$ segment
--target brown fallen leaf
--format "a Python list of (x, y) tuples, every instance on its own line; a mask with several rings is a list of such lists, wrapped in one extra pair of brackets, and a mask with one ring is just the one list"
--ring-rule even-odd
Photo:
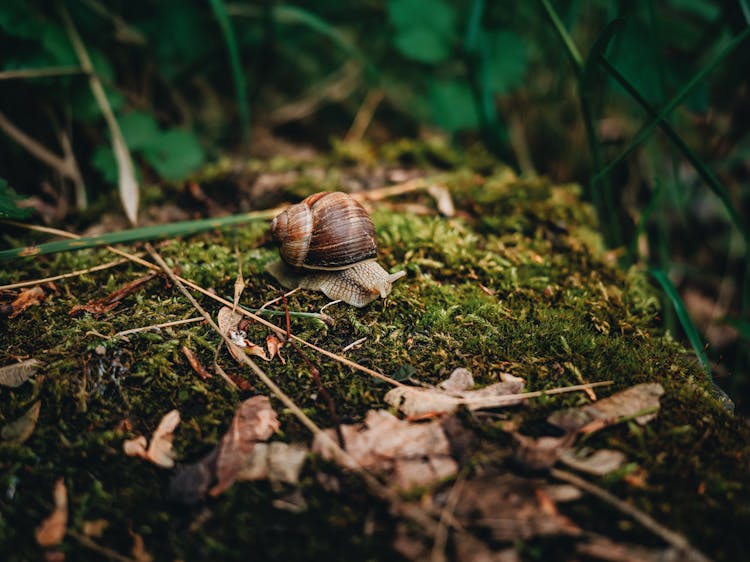
[(56, 481), (53, 493), (55, 507), (53, 511), (41, 524), (35, 531), (35, 537), (38, 544), (43, 547), (50, 547), (60, 544), (65, 535), (68, 515), (68, 503), (66, 486), (62, 477)]
[(2, 314), (7, 315), (9, 319), (11, 319), (17, 316), (29, 307), (40, 304), (46, 297), (45, 292), (41, 286), (35, 286), (33, 287), (21, 289), (17, 297), (8, 305), (3, 305), (2, 310)]
[[(642, 383), (634, 386), (599, 400), (595, 403), (579, 407), (560, 410), (552, 413), (548, 418), (548, 422), (567, 431), (579, 431), (589, 433), (594, 430), (601, 429), (623, 418), (635, 417), (636, 422), (642, 425), (654, 418), (659, 407), (659, 398), (664, 392), (664, 388), (658, 383)], [(637, 415), (643, 412), (650, 412), (643, 415)]]
[(41, 405), (41, 401), (36, 401), (22, 416), (4, 426), (0, 432), (0, 438), (7, 443), (17, 444), (21, 444), (27, 440), (33, 433), (37, 423), (39, 416)]
[(86, 304), (74, 305), (69, 312), (70, 316), (83, 312), (88, 312), (94, 315), (102, 315), (107, 313), (116, 308), (123, 299), (137, 291), (150, 281), (159, 276), (159, 273), (154, 272), (132, 281), (124, 285), (115, 291), (104, 297), (93, 300)]
[(309, 451), (307, 447), (298, 443), (289, 444), (281, 442), (273, 442), (271, 443), (257, 443), (254, 449), (246, 459), (244, 465), (237, 474), (236, 479), (243, 481), (263, 480), (268, 479), (272, 482), (292, 484), (298, 484), (301, 470)]
[(514, 456), (515, 460), (527, 468), (534, 470), (541, 470), (550, 468), (556, 463), (565, 450), (571, 447), (576, 437), (575, 431), (559, 437), (545, 436), (537, 438), (526, 436), (514, 431), (512, 434), (519, 446), (514, 452)]
[(221, 332), (229, 338), (233, 343), (226, 342), (227, 347), (234, 358), (241, 362), (243, 354), (250, 354), (261, 358), (267, 361), (270, 360), (266, 352), (262, 347), (247, 340), (245, 331), (239, 328), (239, 324), (243, 318), (241, 314), (233, 311), (230, 307), (224, 306), (219, 311), (217, 317), (217, 323)]
[(82, 530), (84, 535), (91, 538), (101, 538), (104, 532), (109, 526), (109, 522), (104, 519), (97, 519), (95, 520), (90, 520), (84, 521)]
[(158, 466), (171, 469), (174, 465), (175, 454), (172, 448), (173, 433), (180, 421), (180, 416), (179, 411), (175, 409), (169, 412), (163, 416), (153, 434), (147, 450), (146, 447), (147, 442), (145, 437), (141, 436), (123, 442), (123, 450), (126, 455), (140, 457), (150, 461)]
[(218, 495), (231, 486), (240, 471), (246, 463), (248, 455), (252, 452), (257, 442), (266, 440), (279, 429), (280, 425), (268, 398), (264, 396), (255, 396), (241, 403), (236, 412), (229, 429), (220, 442), (218, 456), (216, 460), (216, 475), (217, 483), (208, 493), (213, 496)]
[(132, 557), (137, 562), (153, 562), (153, 557), (146, 549), (144, 541), (141, 535), (131, 530), (130, 534), (133, 540), (133, 544), (131, 550)]
[(614, 471), (623, 466), (626, 460), (626, 455), (620, 451), (608, 449), (602, 449), (593, 451), (586, 450), (575, 452), (571, 450), (564, 451), (560, 457), (561, 462), (578, 471), (597, 476), (602, 476)]
[(558, 513), (552, 502), (551, 496), (539, 492), (543, 485), (532, 480), (509, 474), (498, 476), (485, 476), (465, 483), (455, 509), (454, 514), (461, 523), (468, 527), (486, 530), (496, 541), (514, 541), (527, 540), (535, 536), (578, 535), (582, 532), (576, 524), (566, 517)]
[(198, 358), (192, 350), (186, 346), (182, 346), (182, 351), (189, 363), (193, 369), (199, 376), (202, 380), (206, 380), (212, 378), (212, 374), (204, 367)]
[[(252, 461), (251, 457), (258, 443), (267, 439), (279, 428), (279, 422), (266, 396), (256, 396), (242, 402), (238, 407), (228, 430), (214, 449), (198, 462), (181, 467), (170, 482), (170, 496), (175, 500), (190, 504), (200, 501), (207, 493), (215, 497), (233, 484), (248, 463)], [(212, 483), (216, 484), (209, 489)]]
[(22, 384), (35, 374), (37, 370), (43, 363), (41, 361), (32, 358), (21, 362), (5, 366), (0, 368), (0, 385), (15, 388)]
[(266, 345), (268, 352), (268, 356), (269, 360), (270, 360), (277, 356), (282, 364), (286, 364), (286, 362), (280, 351), (283, 344), (275, 335), (271, 334), (266, 337)]
[(325, 431), (326, 437), (316, 436), (311, 449), (326, 458), (334, 460), (346, 468), (354, 468), (358, 465), (373, 471), (388, 473), (391, 485), (404, 491), (417, 486), (428, 486), (454, 475), (459, 467), (450, 454), (450, 445), (439, 421), (435, 420), (425, 423), (413, 423), (398, 419), (386, 410), (369, 410), (363, 424), (341, 425), (340, 429), (346, 445), (346, 450), (350, 457), (340, 457), (332, 446), (335, 441), (335, 431), (331, 429)]
[(385, 401), (409, 417), (417, 417), (437, 413), (451, 413), (463, 405), (472, 410), (515, 405), (522, 402), (523, 398), (515, 396), (523, 391), (524, 381), (520, 378), (509, 376), (505, 381), (497, 383), (475, 390), (469, 390), (474, 384), (473, 378), (468, 370), (461, 368), (454, 370), (451, 376), (436, 387), (428, 389), (410, 386), (401, 386), (391, 389), (385, 396)]

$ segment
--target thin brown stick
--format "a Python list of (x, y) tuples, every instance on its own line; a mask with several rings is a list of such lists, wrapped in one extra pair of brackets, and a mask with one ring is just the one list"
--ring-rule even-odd
[(43, 67), (22, 69), (12, 70), (0, 72), (0, 80), (24, 79), (66, 76), (80, 74), (86, 74), (80, 66), (59, 66), (57, 67)]
[(369, 91), (358, 111), (350, 128), (345, 137), (345, 142), (356, 142), (360, 141), (372, 121), (375, 112), (384, 97), (384, 92), (379, 89)]
[(109, 269), (129, 262), (129, 260), (124, 258), (100, 265), (50, 277), (41, 279), (37, 279), (0, 286), (0, 290), (8, 290), (31, 286), (33, 286), (68, 278), (74, 277), (98, 271)]
[(67, 530), (67, 535), (75, 539), (82, 546), (99, 554), (109, 559), (119, 562), (136, 562), (134, 559), (120, 554), (113, 550), (103, 546), (97, 543), (88, 537), (71, 530)]
[(699, 562), (711, 562), (711, 559), (691, 545), (685, 537), (664, 526), (649, 515), (605, 490), (567, 471), (551, 468), (550, 475), (557, 479), (571, 484), (596, 497), (632, 518), (642, 526), (684, 554), (687, 560)]
[(145, 331), (193, 323), (205, 321), (203, 317), (194, 317), (186, 319), (157, 324), (130, 329), (115, 333), (112, 337), (116, 337), (125, 336)]

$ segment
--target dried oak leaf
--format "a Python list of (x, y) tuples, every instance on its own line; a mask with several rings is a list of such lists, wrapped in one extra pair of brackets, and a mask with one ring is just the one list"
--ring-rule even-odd
[(43, 363), (41, 361), (32, 358), (21, 362), (5, 366), (0, 368), (0, 385), (14, 388), (19, 386), (35, 374), (37, 370)]
[(81, 312), (88, 312), (94, 315), (100, 315), (105, 314), (116, 308), (123, 299), (140, 289), (146, 284), (155, 278), (159, 276), (159, 273), (151, 273), (134, 280), (124, 285), (115, 291), (104, 297), (93, 300), (86, 304), (73, 306), (68, 313), (71, 316)]
[(55, 506), (53, 511), (41, 524), (35, 531), (35, 537), (38, 544), (43, 547), (50, 547), (60, 544), (65, 535), (68, 515), (68, 505), (67, 492), (64, 480), (61, 478), (56, 481), (53, 493)]
[(17, 316), (29, 307), (40, 304), (46, 297), (46, 294), (41, 286), (35, 286), (33, 287), (21, 289), (17, 297), (7, 306), (3, 306), (3, 313), (7, 315), (11, 319)]
[[(665, 391), (660, 383), (642, 383), (634, 386), (592, 403), (579, 407), (560, 410), (552, 413), (548, 418), (548, 422), (567, 431), (579, 431), (587, 433), (600, 429), (623, 418), (634, 416), (636, 421), (642, 426), (654, 418), (659, 407), (659, 398)], [(636, 415), (642, 412), (650, 412), (643, 415)]]
[(37, 401), (20, 417), (4, 426), (0, 432), (0, 436), (4, 442), (15, 444), (21, 444), (27, 440), (33, 433), (38, 420), (41, 406), (41, 402)]
[(325, 436), (316, 436), (312, 449), (327, 459), (332, 459), (346, 468), (354, 468), (358, 465), (373, 471), (389, 473), (392, 486), (404, 490), (417, 486), (428, 486), (456, 474), (457, 464), (450, 454), (450, 445), (439, 421), (435, 420), (425, 423), (413, 423), (397, 418), (385, 410), (369, 410), (363, 424), (344, 425), (340, 426), (349, 457), (340, 456), (332, 446), (335, 441), (335, 432), (331, 429), (324, 431)]
[(460, 368), (453, 371), (450, 377), (441, 383), (435, 388), (424, 388), (408, 386), (400, 386), (392, 389), (385, 395), (385, 401), (406, 415), (412, 417), (417, 417), (437, 413), (449, 413), (457, 410), (459, 406), (464, 405), (471, 410), (509, 406), (521, 403), (524, 398), (516, 396), (523, 391), (524, 383), (522, 379), (506, 374), (506, 380), (475, 390), (469, 390), (474, 384), (473, 378), (468, 370)]
[(236, 479), (246, 481), (269, 479), (272, 482), (278, 482), (290, 484), (298, 484), (301, 470), (309, 451), (307, 447), (298, 443), (271, 442), (273, 443), (258, 443), (246, 459), (244, 465), (237, 474)]

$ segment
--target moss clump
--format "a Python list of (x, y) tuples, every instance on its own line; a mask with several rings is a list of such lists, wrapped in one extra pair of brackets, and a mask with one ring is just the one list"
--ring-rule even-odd
[[(459, 212), (455, 218), (411, 215), (383, 205), (373, 212), (386, 269), (405, 268), (409, 275), (397, 283), (391, 297), (361, 310), (338, 305), (325, 311), (335, 319), (333, 326), (294, 318), (291, 329), (298, 335), (335, 352), (364, 336), (365, 342), (345, 355), (393, 377), (411, 376), (433, 384), (458, 367), (468, 367), (481, 385), (496, 382), (501, 371), (526, 378), (530, 390), (612, 379), (617, 390), (643, 381), (658, 381), (667, 388), (659, 418), (646, 427), (624, 424), (595, 435), (590, 443), (626, 451), (631, 465), (601, 483), (678, 531), (718, 559), (737, 559), (746, 553), (739, 530), (749, 526), (750, 431), (712, 399), (710, 382), (689, 353), (661, 332), (656, 298), (639, 270), (621, 271), (602, 252), (592, 209), (580, 201), (577, 186), (521, 179), (477, 155), (474, 168), (444, 169), (457, 163), (436, 148), (417, 149), (407, 144), (383, 151), (390, 158), (444, 166), (438, 180), (452, 190)], [(0, 444), (0, 549), (11, 561), (39, 558), (32, 531), (50, 511), (53, 481), (64, 476), (70, 496), (70, 528), (80, 533), (84, 522), (102, 518), (111, 523), (99, 542), (121, 553), (130, 551), (130, 529), (140, 534), (156, 559), (235, 559), (250, 551), (265, 559), (389, 559), (392, 526), (387, 507), (374, 502), (356, 482), (344, 476), (340, 494), (323, 491), (315, 475), (323, 466), (308, 467), (301, 489), (309, 510), (296, 515), (273, 509), (272, 500), (292, 490), (275, 491), (265, 484), (238, 483), (222, 496), (190, 510), (170, 504), (165, 495), (170, 473), (121, 454), (122, 441), (136, 434), (150, 435), (163, 414), (176, 407), (183, 417), (174, 442), (179, 458), (191, 462), (210, 450), (224, 433), (238, 401), (254, 391), (231, 391), (219, 376), (203, 382), (191, 369), (180, 348), (189, 345), (205, 365), (211, 365), (219, 339), (201, 323), (111, 338), (119, 331), (191, 317), (196, 313), (178, 292), (161, 279), (154, 280), (104, 316), (68, 316), (72, 306), (98, 298), (145, 273), (136, 265), (123, 265), (108, 271), (84, 275), (47, 288), (48, 299), (13, 319), (0, 319), (0, 366), (30, 355), (46, 362), (35, 382), (13, 390), (0, 387), (0, 426), (20, 416), (35, 399), (43, 403), (35, 433), (22, 445)], [(231, 299), (237, 268), (236, 247), (247, 286), (242, 303), (254, 307), (280, 295), (262, 268), (277, 255), (262, 224), (164, 242), (158, 251), (186, 277)], [(382, 407), (386, 388), (379, 382), (322, 357), (312, 357), (344, 423), (361, 420), (368, 408)], [(275, 361), (262, 366), (318, 424), (331, 426), (330, 415), (302, 359), (286, 348), (287, 365)], [(0, 284), (93, 266), (111, 259), (103, 249), (18, 261), (0, 271)], [(582, 501), (570, 508), (578, 522), (611, 535), (613, 529), (630, 539), (646, 541), (649, 537), (595, 501)], [(321, 175), (316, 161), (308, 175), (304, 164), (283, 165), (297, 174), (285, 189), (297, 196), (369, 173), (360, 164)], [(530, 431), (542, 431), (547, 413), (585, 401), (583, 394), (537, 400), (515, 414)], [(289, 299), (290, 310), (316, 311), (326, 303), (321, 294), (299, 293)], [(508, 448), (508, 440), (493, 425), (475, 423), (486, 448)], [(306, 431), (279, 404), (284, 440), (307, 440)], [(67, 539), (62, 547), (70, 559), (92, 559), (75, 540)], [(243, 373), (221, 352), (226, 368), (266, 393), (248, 373)], [(528, 543), (524, 556), (547, 552), (553, 542)], [(268, 331), (252, 326), (248, 337), (261, 344)], [(256, 162), (252, 173), (279, 173)], [(198, 299), (215, 314), (219, 307), (203, 296)], [(427, 196), (411, 195), (410, 200), (432, 206)], [(362, 532), (365, 521), (375, 522), (373, 535)], [(628, 474), (642, 473), (641, 486)], [(486, 454), (474, 462), (491, 462)]]

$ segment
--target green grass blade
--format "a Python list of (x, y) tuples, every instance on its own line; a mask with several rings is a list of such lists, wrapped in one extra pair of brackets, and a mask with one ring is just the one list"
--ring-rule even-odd
[(750, 26), (732, 39), (711, 62), (707, 64), (686, 83), (678, 93), (639, 133), (624, 151), (597, 174), (598, 179), (608, 174), (626, 158), (642, 143), (651, 136), (655, 128), (663, 122), (680, 103), (692, 92), (693, 88), (707, 76), (750, 36)]
[(247, 90), (247, 86), (241, 62), (239, 50), (235, 34), (223, 0), (209, 0), (209, 3), (217, 20), (222, 33), (229, 57), (231, 70), (235, 87), (235, 93), (239, 110), (242, 133), (246, 143), (249, 144), (250, 138), (250, 110)]
[(739, 0), (740, 6), (747, 25), (750, 26), (750, 2), (747, 1), (749, 0)]
[(546, 13), (564, 44), (566, 50), (574, 65), (576, 73), (580, 75), (584, 66), (583, 58), (557, 13), (548, 0), (540, 0), (544, 8)]
[(659, 283), (665, 293), (670, 300), (674, 308), (679, 320), (698, 359), (708, 376), (711, 377), (711, 372), (709, 362), (705, 352), (703, 346), (700, 336), (692, 321), (684, 304), (677, 290), (663, 270), (657, 269), (650, 269), (650, 273)]
[(663, 120), (663, 116), (654, 109), (648, 102), (607, 59), (602, 57), (600, 61), (603, 66), (648, 114), (655, 118), (652, 122), (657, 123), (673, 144), (681, 151), (684, 156), (694, 167), (698, 173), (721, 202), (728, 213), (731, 221), (739, 231), (750, 249), (750, 234), (742, 216), (732, 201), (728, 191), (715, 175), (678, 135), (667, 121)]
[(0, 251), (0, 261), (90, 248), (107, 245), (140, 241), (161, 239), (176, 236), (190, 235), (205, 231), (258, 220), (268, 220), (277, 214), (278, 210), (260, 211), (218, 218), (214, 218), (177, 222), (169, 224), (137, 228), (90, 237), (84, 237), (68, 240), (51, 242), (39, 245), (16, 248)]

